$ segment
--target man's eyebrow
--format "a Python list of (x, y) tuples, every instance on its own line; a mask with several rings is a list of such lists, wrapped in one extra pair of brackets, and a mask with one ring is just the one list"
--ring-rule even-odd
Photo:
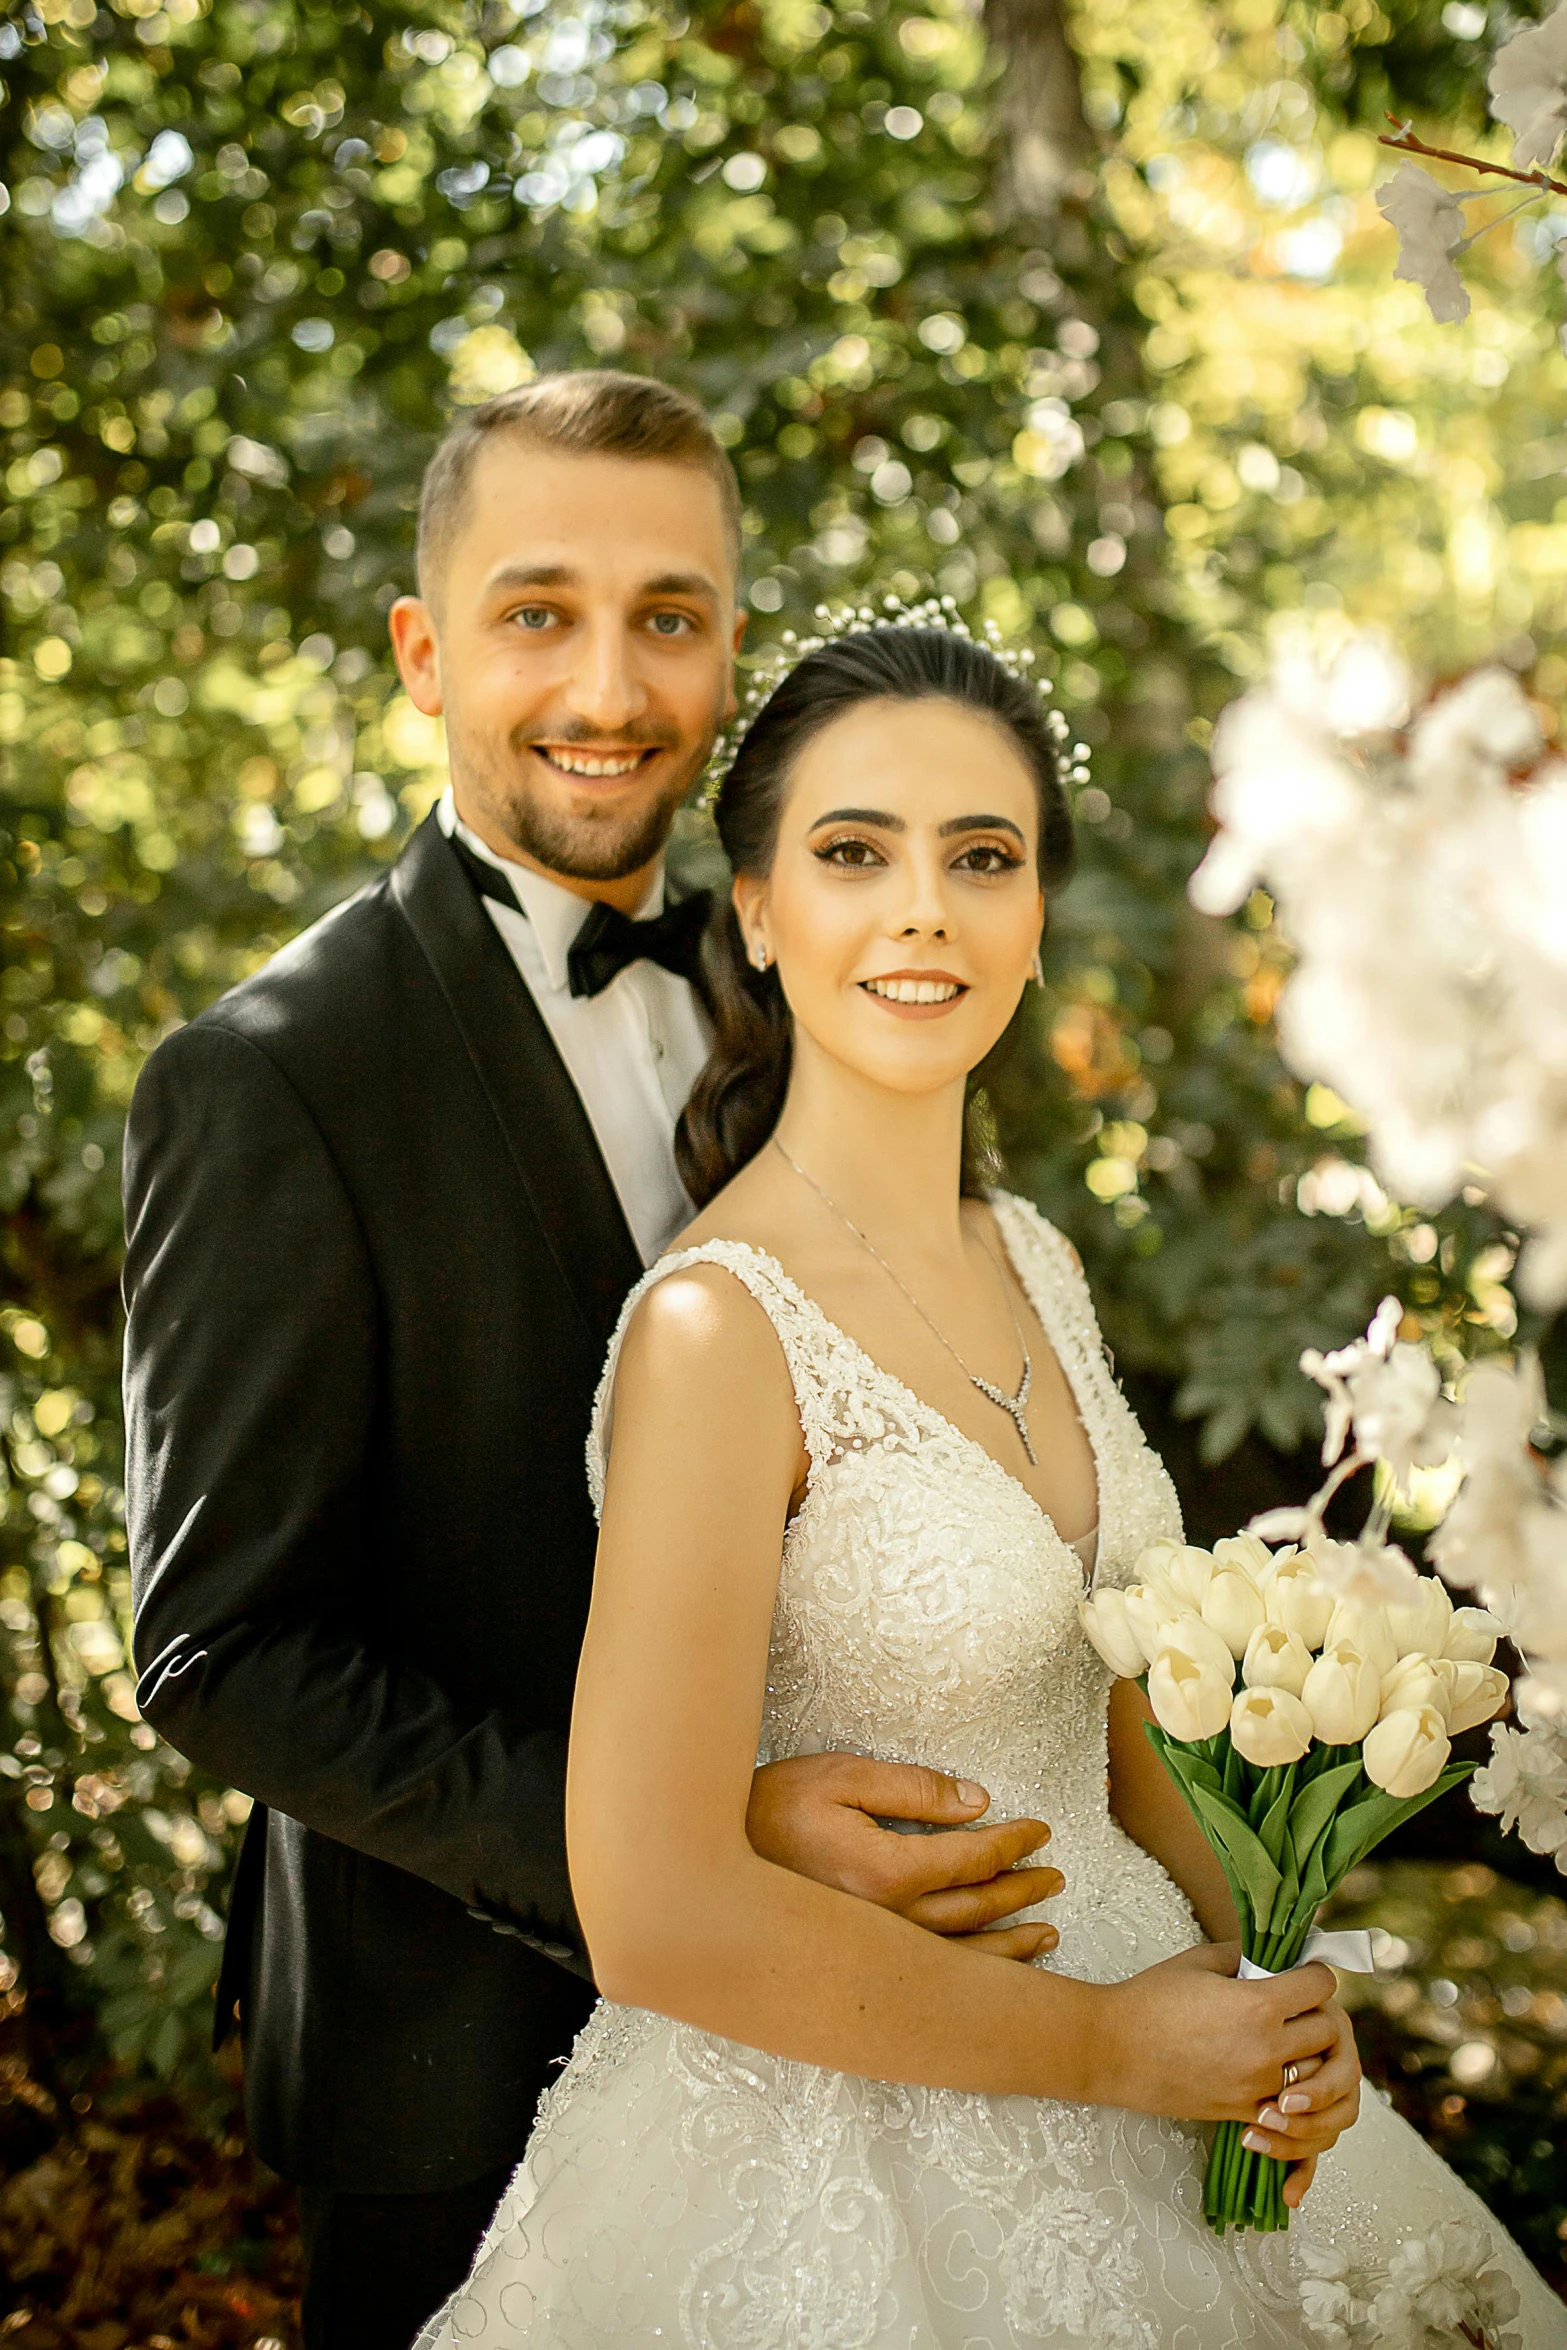
[(848, 807), (830, 811), (814, 821), (808, 829), (808, 834), (834, 823), (850, 822), (867, 823), (899, 834), (907, 830), (904, 820), (888, 812), (867, 808)]
[(714, 603), (718, 602), (718, 591), (714, 582), (706, 575), (699, 572), (669, 572), (655, 576), (644, 583), (640, 592), (645, 596), (682, 595), (700, 598)]
[[(491, 594), (581, 585), (582, 573), (565, 563), (514, 563), (504, 564), (493, 573), (486, 585)], [(657, 575), (641, 583), (636, 593), (642, 598), (681, 595), (716, 604), (720, 600), (716, 584), (702, 572), (670, 572)]]
[(503, 566), (492, 574), (487, 584), (491, 593), (531, 587), (555, 587), (572, 584), (581, 576), (565, 564), (539, 564), (511, 563)]

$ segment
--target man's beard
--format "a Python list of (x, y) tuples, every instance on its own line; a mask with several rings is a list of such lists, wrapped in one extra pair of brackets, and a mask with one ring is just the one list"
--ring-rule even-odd
[[(491, 817), (515, 847), (545, 869), (582, 882), (612, 882), (627, 878), (652, 862), (664, 848), (677, 815), (708, 756), (711, 737), (703, 739), (673, 773), (659, 797), (626, 809), (570, 815), (547, 804), (527, 787), (510, 763), (502, 769), (447, 713), (454, 761), (476, 785)], [(678, 733), (662, 730), (622, 739), (619, 749), (673, 751), (678, 745)], [(603, 737), (579, 728), (553, 731), (547, 739), (567, 749), (575, 737), (602, 747)], [(512, 760), (519, 761), (536, 744), (519, 730), (507, 741)]]

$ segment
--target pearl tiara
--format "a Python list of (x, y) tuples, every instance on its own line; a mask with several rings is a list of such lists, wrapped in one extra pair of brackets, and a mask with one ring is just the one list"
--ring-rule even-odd
[[(1007, 672), (1047, 701), (1053, 694), (1052, 681), (1035, 675), (1032, 649), (1007, 645), (996, 622), (985, 620), (978, 635), (966, 624), (953, 596), (932, 597), (911, 606), (892, 593), (884, 596), (879, 610), (869, 605), (817, 606), (813, 614), (819, 632), (802, 638), (791, 628), (757, 657), (734, 718), (716, 739), (697, 804), (711, 811), (742, 738), (784, 681), (806, 658), (831, 642), (888, 629), (941, 630), (980, 646)], [(1044, 713), (1046, 727), (1059, 757), (1062, 781), (1077, 790), (1090, 781), (1089, 748), (1084, 742), (1070, 743), (1071, 727), (1054, 703)]]

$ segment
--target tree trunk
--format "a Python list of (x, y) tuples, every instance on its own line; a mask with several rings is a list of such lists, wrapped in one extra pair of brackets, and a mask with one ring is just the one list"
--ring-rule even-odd
[(997, 180), (998, 208), (1003, 225), (1051, 221), (1076, 176), (1093, 165), (1096, 146), (1083, 113), (1079, 66), (1068, 36), (1062, 0), (982, 0), (985, 33), (1006, 66), (996, 93), (996, 108), (1005, 146)]

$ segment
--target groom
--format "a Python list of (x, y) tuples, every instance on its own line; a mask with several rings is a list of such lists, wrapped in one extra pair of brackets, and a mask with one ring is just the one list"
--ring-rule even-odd
[[(392, 869), (158, 1049), (139, 1082), (125, 1144), (128, 1496), (142, 1712), (177, 1749), (256, 1800), (235, 1879), (218, 2001), (220, 2035), (240, 2021), (253, 2142), (301, 2190), (307, 2350), (400, 2350), (462, 2275), (529, 2132), (536, 2100), (591, 2005), (589, 1970), (568, 1889), (563, 1818), (566, 1737), (596, 1541), (582, 1458), (593, 1393), (622, 1298), (691, 1212), (673, 1167), (673, 1124), (707, 1049), (696, 957), (703, 905), (665, 892), (661, 851), (732, 703), (740, 523), (734, 473), (699, 409), (656, 382), (600, 372), (550, 376), (470, 413), (435, 453), (420, 503), (419, 593), (392, 608), (393, 646), (412, 701), (446, 720), (452, 788)], [(1037, 1822), (919, 1839), (885, 1834), (873, 1814), (962, 1827), (984, 1797), (914, 1768), (821, 1755), (757, 1772), (748, 1827), (767, 1857), (948, 1932), (979, 1933), (1056, 1887), (1050, 1871), (1002, 1875), (1042, 1840)], [(988, 1937), (1002, 1956), (1033, 1953), (1034, 1928)]]

